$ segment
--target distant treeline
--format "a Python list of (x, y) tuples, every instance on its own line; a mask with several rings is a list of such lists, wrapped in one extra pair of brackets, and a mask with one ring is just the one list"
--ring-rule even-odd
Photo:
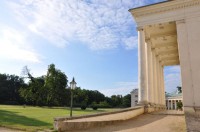
[[(0, 104), (25, 105), (24, 104), (28, 105), (41, 106), (70, 106), (70, 94), (71, 96), (70, 88), (68, 88), (68, 83), (67, 76), (62, 72), (58, 69), (56, 69), (54, 64), (50, 64), (48, 68), (47, 74), (45, 76), (37, 77), (33, 77), (30, 73), (27, 67), (24, 67), (23, 72), (25, 76), (23, 77), (15, 76), (17, 75), (0, 74)], [(103, 94), (96, 90), (88, 90), (78, 87), (73, 91), (74, 103), (73, 103), (75, 107), (89, 107), (93, 105), (100, 107), (108, 108), (117, 107), (130, 107), (131, 103), (131, 95), (129, 94), (123, 97), (120, 95), (112, 95), (111, 97), (107, 97)], [(29, 79), (28, 83), (24, 82), (25, 78)]]

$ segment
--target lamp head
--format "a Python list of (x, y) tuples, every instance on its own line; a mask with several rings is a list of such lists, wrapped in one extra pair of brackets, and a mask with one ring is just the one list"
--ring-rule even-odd
[(74, 76), (72, 80), (70, 83), (70, 87), (71, 89), (75, 89), (76, 88), (76, 84), (77, 84), (75, 81)]

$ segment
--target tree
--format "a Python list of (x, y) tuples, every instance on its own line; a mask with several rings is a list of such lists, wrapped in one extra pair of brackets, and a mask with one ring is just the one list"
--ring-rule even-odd
[(78, 107), (82, 105), (86, 105), (86, 107), (88, 103), (88, 99), (87, 90), (83, 89), (83, 90), (79, 87), (78, 87), (74, 90), (73, 94), (74, 92), (74, 106), (78, 106)]
[(7, 75), (5, 74), (0, 74), (0, 103), (4, 103), (7, 99), (8, 101), (8, 96), (9, 92), (7, 86), (8, 86)]
[(127, 95), (123, 97), (123, 107), (131, 107), (131, 94), (127, 94)]
[[(44, 86), (44, 76), (36, 78), (33, 77), (32, 79), (26, 87), (23, 87), (19, 90), (20, 92), (21, 97), (23, 97), (27, 104), (36, 105), (45, 105), (45, 99), (47, 91), (45, 91)], [(35, 81), (32, 81), (33, 80)]]
[[(41, 106), (69, 106), (70, 104), (70, 89), (67, 88), (67, 82), (68, 84), (67, 76), (62, 72), (58, 69), (56, 69), (54, 64), (49, 64), (47, 74), (44, 76), (37, 77), (33, 77), (30, 72), (30, 69), (26, 66), (23, 68), (22, 73), (24, 76), (23, 78), (13, 75), (0, 74), (0, 103), (9, 104), (25, 104)], [(74, 90), (74, 105), (80, 107), (81, 105), (84, 109), (88, 106), (94, 106), (99, 108), (104, 107), (104, 108), (111, 107), (129, 107), (130, 105), (130, 96), (129, 94), (123, 97), (121, 96), (123, 95), (114, 95), (110, 97), (105, 97), (105, 95), (96, 90), (90, 90), (82, 89), (79, 87)], [(24, 83), (24, 78), (28, 78), (30, 82), (26, 83)]]
[(47, 77), (46, 75), (45, 82), (45, 86), (44, 86), (47, 90), (48, 91), (47, 96), (47, 100), (46, 98), (47, 104), (48, 106), (57, 105), (63, 105), (63, 99), (65, 95), (66, 91), (67, 83), (68, 82), (67, 77), (64, 73), (57, 69), (56, 69), (54, 64), (50, 64), (48, 68)]
[(94, 90), (89, 90), (87, 92), (88, 98), (88, 102), (90, 105), (93, 101), (94, 102), (98, 103), (105, 100), (105, 96), (103, 94), (96, 90), (92, 91)]
[(22, 73), (21, 71), (22, 76), (25, 76), (22, 78), (29, 78), (33, 83), (34, 81), (34, 77), (31, 75), (30, 70), (28, 67), (29, 66), (24, 66), (22, 69)]
[(182, 93), (182, 87), (181, 86), (177, 86), (178, 93)]
[(57, 106), (66, 105), (67, 103), (66, 98), (68, 93), (69, 93), (66, 88), (67, 84), (67, 78), (65, 74), (58, 69), (56, 69), (54, 64), (50, 64), (48, 68), (47, 74), (46, 76), (36, 77), (38, 78), (33, 77), (30, 73), (30, 71), (27, 67), (27, 66), (24, 67), (22, 73), (28, 77), (23, 77), (25, 78), (29, 78), (30, 80), (27, 86), (20, 89), (20, 95), (25, 99), (26, 103), (34, 105), (44, 106), (43, 105), (53, 106)]
[(22, 78), (18, 77), (20, 76), (12, 75), (0, 74), (0, 103), (7, 104), (18, 104), (22, 102), (23, 102), (23, 100), (19, 95), (19, 91), (20, 87), (24, 86), (25, 84)]
[(98, 104), (99, 108), (110, 108), (111, 107), (108, 103), (107, 101), (103, 101)]
[(113, 95), (111, 96), (112, 104), (111, 102), (112, 107), (121, 107), (122, 106), (122, 102), (123, 100), (122, 95)]

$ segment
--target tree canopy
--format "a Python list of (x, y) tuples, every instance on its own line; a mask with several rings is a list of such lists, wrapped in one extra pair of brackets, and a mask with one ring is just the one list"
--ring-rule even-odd
[[(70, 106), (70, 98), (71, 90), (68, 86), (68, 79), (66, 75), (60, 70), (56, 68), (54, 64), (50, 64), (47, 71), (46, 75), (38, 77), (33, 77), (30, 72), (30, 71), (26, 65), (21, 72), (27, 77), (21, 77), (14, 75), (0, 74), (0, 104), (25, 104), (39, 106)], [(77, 107), (86, 106), (90, 106), (94, 105), (100, 107), (130, 107), (130, 103), (131, 99), (130, 94), (126, 95), (127, 96), (122, 97), (122, 95), (113, 95), (110, 97), (105, 97), (105, 95), (96, 90), (91, 90), (81, 89), (81, 87), (77, 87), (77, 88), (73, 90), (74, 96), (74, 106)], [(28, 84), (24, 82), (24, 78), (29, 78)]]

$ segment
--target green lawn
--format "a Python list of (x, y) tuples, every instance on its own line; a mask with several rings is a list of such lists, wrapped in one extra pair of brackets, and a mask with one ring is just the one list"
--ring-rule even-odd
[[(33, 131), (47, 129), (52, 129), (53, 127), (53, 118), (56, 117), (65, 116), (69, 116), (69, 108), (59, 107), (47, 108), (26, 106), (26, 108), (25, 108), (22, 106), (16, 106), (4, 105), (0, 105), (0, 125), (3, 126), (10, 128), (20, 129), (29, 131)], [(112, 111), (114, 109), (100, 109), (95, 111), (91, 109), (82, 110), (80, 109), (74, 109), (73, 111), (73, 115), (79, 115), (90, 114), (100, 112)]]

